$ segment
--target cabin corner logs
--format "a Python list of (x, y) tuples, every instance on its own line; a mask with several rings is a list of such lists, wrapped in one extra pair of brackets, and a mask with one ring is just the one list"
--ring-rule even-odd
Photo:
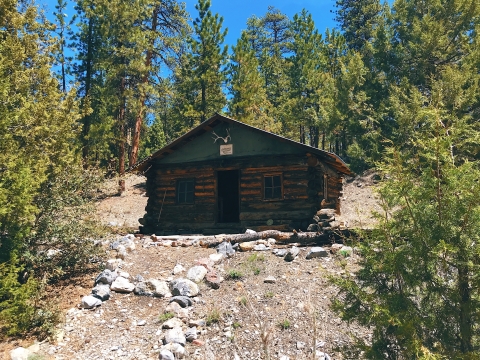
[[(145, 216), (140, 220), (142, 233), (162, 234), (201, 233), (206, 234), (243, 232), (247, 227), (256, 231), (271, 230), (289, 231), (295, 229), (306, 230), (317, 210), (327, 207), (334, 208), (339, 212), (342, 187), (342, 175), (323, 162), (315, 154), (307, 153), (302, 154), (274, 156), (261, 156), (212, 160), (200, 162), (176, 164), (164, 164), (160, 161), (153, 161), (145, 174), (147, 178), (147, 193), (148, 199)], [(193, 202), (188, 204), (179, 204), (177, 195), (179, 180), (193, 180)], [(281, 199), (265, 199), (265, 177), (275, 176), (281, 179)], [(228, 199), (221, 194), (223, 188), (223, 195), (232, 193), (238, 196)], [(226, 207), (231, 207), (228, 213)]]

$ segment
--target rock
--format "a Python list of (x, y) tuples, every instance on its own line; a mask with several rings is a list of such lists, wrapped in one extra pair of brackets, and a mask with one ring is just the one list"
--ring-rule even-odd
[(177, 343), (171, 343), (171, 344), (164, 345), (162, 349), (165, 350), (170, 351), (175, 357), (175, 359), (180, 359), (184, 358), (186, 353), (184, 347), (181, 345)]
[(165, 349), (164, 349), (160, 351), (159, 360), (175, 360), (175, 358), (173, 354), (169, 350)]
[(264, 279), (264, 283), (276, 283), (276, 278), (272, 276), (268, 276), (268, 277)]
[(121, 264), (122, 261), (119, 259), (108, 259), (106, 263), (105, 268), (111, 271), (115, 271)]
[(221, 263), (225, 257), (223, 254), (219, 253), (214, 253), (216, 254), (210, 254), (209, 257), (210, 260), (213, 261), (214, 265), (217, 265)]
[(150, 279), (146, 281), (146, 285), (149, 292), (152, 292), (153, 296), (156, 297), (168, 297), (172, 296), (168, 285), (167, 282), (155, 279)]
[(254, 252), (255, 251), (265, 251), (270, 249), (264, 244), (258, 244), (253, 247)]
[(175, 327), (177, 328), (170, 329), (165, 332), (164, 343), (166, 344), (173, 343), (177, 343), (183, 345), (181, 346), (185, 346), (186, 342), (186, 339), (181, 327)]
[(205, 327), (206, 325), (206, 321), (204, 320), (199, 319), (197, 320), (190, 320), (189, 322), (189, 326), (192, 327)]
[(99, 283), (110, 285), (113, 283), (118, 276), (116, 272), (106, 269), (100, 273), (95, 280), (95, 285), (97, 285)]
[(175, 296), (171, 298), (169, 302), (175, 302), (177, 303), (183, 308), (191, 306), (193, 304), (191, 299), (187, 296)]
[(179, 319), (174, 317), (166, 321), (162, 324), (162, 328), (165, 329), (181, 328), (183, 324), (183, 322)]
[(172, 245), (173, 241), (169, 240), (164, 240), (166, 241), (162, 241), (162, 246), (167, 247), (172, 247)]
[(118, 275), (127, 279), (131, 278), (130, 277), (130, 274), (126, 272), (122, 271), (121, 270), (118, 274)]
[(173, 270), (173, 275), (176, 275), (185, 271), (186, 270), (181, 264), (177, 264), (177, 266), (176, 264)]
[(301, 350), (305, 348), (305, 343), (303, 342), (297, 341), (296, 344), (296, 348), (299, 350)]
[(128, 293), (133, 292), (134, 288), (135, 290), (135, 285), (130, 282), (126, 279), (122, 277), (118, 276), (112, 284), (111, 286), (111, 290), (114, 291), (122, 293)]
[(137, 326), (145, 326), (146, 324), (146, 320), (141, 320), (137, 322)]
[(195, 266), (191, 268), (190, 268), (187, 273), (187, 277), (188, 279), (197, 283), (203, 280), (206, 274), (207, 274), (207, 270), (205, 267), (201, 266)]
[[(202, 258), (195, 261), (198, 266), (202, 266), (206, 268), (208, 272), (209, 271), (213, 271), (213, 266), (215, 265), (214, 261), (209, 258)], [(224, 255), (219, 253), (214, 254), (216, 255), (220, 255), (224, 257)]]
[(320, 218), (316, 215), (315, 216), (314, 214), (313, 219), (315, 223), (319, 223), (320, 222)]
[(327, 219), (335, 216), (336, 211), (334, 210), (336, 209), (322, 209), (318, 211), (317, 211), (316, 215), (321, 219)]
[(271, 252), (275, 255), (280, 257), (284, 257), (287, 253), (287, 249), (275, 249)]
[(246, 229), (245, 234), (256, 234), (257, 232), (253, 230), (249, 229)]
[(205, 281), (207, 285), (214, 289), (218, 289), (220, 286), (220, 285), (224, 280), (224, 278), (220, 276), (217, 272), (213, 271), (209, 271), (211, 272), (208, 272), (205, 278)]
[(119, 245), (117, 249), (117, 258), (124, 260), (127, 254), (127, 252), (125, 246), (121, 245)]
[(196, 327), (191, 327), (186, 331), (185, 336), (187, 341), (191, 342), (197, 339), (197, 331)]
[(316, 350), (316, 354), (315, 354), (317, 359), (320, 360), (331, 360), (331, 358), (328, 354), (318, 350)]
[(307, 231), (313, 232), (317, 232), (321, 231), (321, 229), (318, 224), (310, 224), (307, 229)]
[(29, 357), (33, 357), (34, 355), (34, 353), (29, 350), (22, 347), (18, 347), (15, 349), (10, 351), (10, 354), (11, 360), (28, 360)]
[(309, 259), (323, 257), (328, 257), (328, 252), (322, 247), (312, 247), (308, 253), (306, 257), (306, 259)]
[(332, 244), (330, 248), (330, 251), (334, 254), (340, 250), (343, 246), (343, 244), (339, 244), (335, 243), (336, 244)]
[(239, 244), (239, 249), (240, 247), (241, 251), (249, 251), (253, 250), (253, 249), (256, 244), (255, 240), (250, 242), (244, 242)]
[(105, 301), (109, 299), (110, 297), (110, 287), (107, 285), (103, 284), (99, 284), (93, 288), (92, 291), (92, 295), (102, 301)]
[(284, 260), (289, 262), (294, 260), (298, 255), (300, 250), (298, 247), (294, 246), (292, 248), (288, 249), (288, 250), (284, 258)]
[(85, 296), (82, 298), (80, 306), (83, 308), (87, 309), (91, 309), (101, 305), (102, 303), (103, 302), (99, 299), (91, 295), (87, 295), (89, 296)]
[(197, 339), (195, 340), (194, 341), (193, 339), (192, 344), (198, 346), (202, 346), (206, 343), (204, 341)]
[(196, 284), (190, 280), (181, 278), (181, 279), (174, 280), (170, 283), (170, 287), (171, 291), (174, 296), (186, 296), (193, 297), (199, 294), (199, 289), (197, 285), (198, 284)]
[(227, 257), (231, 257), (234, 256), (235, 252), (235, 251), (232, 247), (231, 243), (229, 242), (225, 242), (225, 241), (221, 243), (216, 247), (218, 253), (220, 253)]
[(176, 302), (170, 302), (165, 309), (164, 313), (170, 313), (168, 312), (174, 313), (178, 312), (177, 311), (182, 309), (182, 307)]
[(267, 241), (268, 246), (272, 246), (276, 244), (276, 240), (272, 238), (268, 238)]
[(140, 281), (135, 284), (134, 293), (135, 295), (142, 296), (153, 296), (153, 292), (148, 288), (146, 283), (144, 281)]

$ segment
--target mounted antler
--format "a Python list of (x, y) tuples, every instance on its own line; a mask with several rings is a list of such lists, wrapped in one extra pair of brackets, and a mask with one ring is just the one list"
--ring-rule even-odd
[(230, 137), (229, 129), (226, 129), (227, 135), (226, 137), (222, 137), (218, 135), (213, 131), (212, 134), (216, 136), (211, 138), (215, 140), (214, 141), (215, 144), (218, 139), (222, 139), (226, 144), (230, 139), (231, 141), (231, 135)]

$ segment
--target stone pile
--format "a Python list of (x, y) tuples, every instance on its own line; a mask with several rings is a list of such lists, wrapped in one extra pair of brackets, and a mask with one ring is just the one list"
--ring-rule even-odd
[(307, 231), (322, 232), (339, 229), (342, 225), (338, 220), (337, 222), (335, 216), (336, 212), (335, 209), (330, 209), (326, 208), (328, 209), (323, 209), (319, 210), (313, 218), (313, 222), (308, 226)]

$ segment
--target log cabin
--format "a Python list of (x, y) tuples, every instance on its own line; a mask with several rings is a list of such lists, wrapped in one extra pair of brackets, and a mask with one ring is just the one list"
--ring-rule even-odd
[(219, 114), (215, 115), (176, 140), (135, 165), (130, 170), (146, 175), (146, 193), (148, 200), (144, 217), (139, 220), (141, 233), (153, 233), (162, 235), (194, 233), (199, 234), (240, 233), (248, 228), (258, 231), (269, 229), (288, 231), (293, 229), (306, 230), (314, 214), (323, 206), (333, 207), (339, 211), (344, 176), (352, 174), (344, 162), (335, 154), (299, 143), (237, 121)]

